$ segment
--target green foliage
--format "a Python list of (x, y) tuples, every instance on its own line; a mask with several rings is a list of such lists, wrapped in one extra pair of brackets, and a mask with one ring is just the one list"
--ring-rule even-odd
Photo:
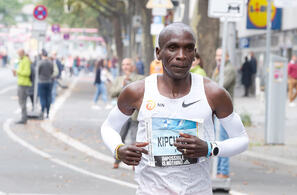
[(244, 112), (240, 114), (240, 117), (244, 126), (246, 127), (250, 127), (252, 124), (252, 122), (250, 114), (248, 112)]
[(0, 23), (8, 25), (16, 24), (15, 17), (19, 15), (24, 15), (21, 13), (21, 9), (24, 3), (20, 3), (20, 1), (16, 0), (0, 0), (0, 15), (1, 13), (3, 17), (2, 18), (0, 21)]
[(90, 27), (94, 28), (98, 27), (98, 25), (96, 21), (96, 17), (98, 16), (98, 12), (95, 11), (80, 1), (69, 1), (71, 4), (64, 5), (64, 0), (52, 0), (50, 1), (46, 0), (41, 1), (44, 5), (48, 7), (48, 19), (49, 23), (55, 24), (57, 23), (62, 25), (66, 25), (70, 27)]

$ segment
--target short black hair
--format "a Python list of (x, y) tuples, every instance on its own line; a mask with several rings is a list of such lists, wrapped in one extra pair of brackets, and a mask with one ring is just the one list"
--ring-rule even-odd
[(171, 32), (169, 31), (176, 32), (177, 30), (177, 29), (191, 33), (196, 44), (196, 37), (191, 27), (186, 24), (180, 22), (177, 22), (167, 25), (164, 29), (163, 28), (159, 35), (158, 42), (160, 48), (162, 47), (164, 43), (162, 42), (166, 33)]
[(48, 52), (44, 49), (43, 48), (41, 53), (43, 54), (41, 55), (47, 57), (48, 56)]

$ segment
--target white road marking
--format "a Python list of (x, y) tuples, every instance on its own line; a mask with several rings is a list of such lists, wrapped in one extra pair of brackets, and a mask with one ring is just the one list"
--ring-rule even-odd
[(83, 174), (102, 180), (110, 182), (121, 185), (127, 187), (135, 189), (137, 188), (137, 185), (123, 181), (104, 176), (105, 175), (96, 174), (86, 170), (73, 165), (63, 161), (57, 158), (53, 157), (49, 154), (38, 149), (32, 145), (22, 139), (15, 134), (11, 131), (10, 126), (12, 119), (7, 119), (4, 124), (3, 128), (7, 135), (14, 141), (18, 143), (33, 152), (43, 157), (44, 158), (49, 160), (55, 163)]
[[(84, 153), (92, 157), (105, 162), (113, 164), (115, 160), (114, 159), (114, 158), (108, 155), (99, 152), (82, 143), (63, 133), (56, 130), (52, 125), (51, 121), (53, 121), (58, 110), (59, 110), (66, 100), (71, 94), (73, 89), (77, 83), (78, 82), (78, 78), (76, 78), (71, 84), (69, 88), (63, 95), (58, 98), (57, 99), (50, 113), (50, 121), (45, 121), (41, 123), (41, 126), (45, 131), (66, 144), (74, 148), (79, 151)], [(120, 167), (123, 168), (132, 170), (131, 166), (129, 166), (121, 162)]]
[(39, 194), (35, 193), (8, 193), (0, 192), (0, 195), (55, 195), (53, 194), (41, 194), (37, 193)]
[(15, 110), (14, 113), (14, 114), (18, 114), (21, 113), (21, 109), (19, 108)]
[(235, 191), (231, 190), (229, 192), (230, 195), (248, 195), (248, 194)]
[[(55, 129), (50, 122), (46, 122), (46, 121), (41, 123), (41, 127), (48, 133), (59, 140), (72, 147), (79, 151), (84, 153), (88, 155), (101, 161), (103, 161), (109, 163), (114, 163), (114, 158), (105, 154), (99, 152), (82, 143), (63, 133), (55, 130)], [(130, 169), (132, 168), (127, 165), (122, 163), (122, 164), (119, 165), (123, 168)]]
[[(11, 86), (5, 88), (1, 90), (0, 89), (0, 94), (3, 94), (10, 90), (15, 89), (18, 87), (15, 85)], [(0, 195), (1, 195), (1, 194), (0, 193)]]

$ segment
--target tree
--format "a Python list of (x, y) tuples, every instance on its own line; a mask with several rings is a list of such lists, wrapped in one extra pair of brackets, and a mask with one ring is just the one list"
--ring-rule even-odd
[(152, 10), (146, 8), (146, 3), (147, 5), (148, 0), (140, 0), (142, 1), (137, 1), (138, 5), (139, 6), (141, 10), (141, 14), (142, 22), (141, 21), (142, 27), (142, 52), (144, 59), (145, 69), (145, 73), (148, 74), (149, 74), (149, 67), (151, 62), (154, 58), (154, 51), (152, 35), (150, 34), (151, 28), (152, 14)]
[(10, 0), (8, 1), (0, 1), (0, 14), (1, 16), (0, 23), (8, 25), (11, 25), (16, 23), (15, 18), (15, 16), (20, 15), (24, 16), (23, 14), (19, 14), (21, 13), (21, 9), (24, 3), (21, 3), (17, 0)]
[(212, 76), (211, 75), (216, 66), (215, 57), (216, 48), (218, 48), (219, 44), (219, 19), (209, 18), (208, 15), (208, 1), (204, 0), (199, 0), (198, 3), (198, 22), (196, 27), (197, 29), (197, 39), (198, 51), (204, 63), (204, 68), (208, 76)]
[[(80, 1), (84, 3), (98, 12), (99, 16), (100, 17), (104, 17), (110, 20), (110, 22), (112, 25), (113, 32), (113, 36), (115, 41), (117, 56), (120, 62), (123, 58), (123, 51), (122, 30), (122, 18), (124, 17), (125, 11), (125, 5), (123, 1), (112, 0), (106, 1), (108, 0), (82, 0)], [(74, 0), (72, 1), (76, 1), (78, 0)]]
[[(123, 58), (123, 39), (122, 34), (124, 30), (128, 33), (131, 33), (131, 19), (134, 13), (128, 13), (134, 5), (137, 10), (141, 13), (142, 19), (142, 33), (143, 39), (142, 44), (142, 52), (146, 66), (146, 72), (148, 73), (150, 62), (154, 59), (153, 51), (154, 53), (152, 37), (150, 34), (150, 25), (152, 18), (151, 10), (146, 8), (145, 6), (148, 0), (100, 0), (54, 0), (48, 1), (44, 0), (44, 2), (50, 4), (57, 13), (54, 17), (56, 21), (66, 22), (71, 25), (85, 25), (85, 21), (93, 17), (95, 19), (99, 29), (99, 32), (104, 38), (107, 43), (107, 50), (111, 52), (110, 46), (113, 39), (116, 46), (116, 54), (120, 62)], [(133, 40), (129, 43), (133, 46), (128, 47), (132, 50), (129, 53), (129, 57), (135, 56), (134, 51), (134, 44)], [(68, 15), (64, 13), (64, 2), (66, 2), (67, 6), (70, 11)], [(62, 11), (63, 15), (58, 16)]]
[(48, 19), (49, 23), (54, 23), (65, 24), (69, 26), (70, 27), (98, 27), (97, 21), (96, 20), (97, 15), (98, 17), (98, 13), (84, 4), (82, 3), (73, 3), (71, 6), (71, 11), (67, 12), (65, 12), (66, 6), (65, 8), (64, 0), (55, 0), (47, 1), (49, 0), (45, 0), (41, 3), (43, 4), (48, 8), (49, 16), (48, 14)]
[[(123, 23), (123, 19), (128, 17), (127, 11), (129, 11), (128, 7), (123, 1), (115, 0), (108, 0), (110, 1), (104, 0), (80, 0), (92, 8), (98, 11), (100, 16), (98, 17), (104, 17), (110, 20), (113, 28), (113, 33), (116, 46), (117, 54), (120, 62), (123, 57), (123, 48), (122, 35), (123, 29), (122, 25)], [(150, 33), (150, 26), (152, 18), (151, 10), (146, 8), (145, 6), (148, 0), (129, 0), (125, 3), (132, 4), (136, 3), (136, 7), (141, 9), (142, 23), (142, 53), (144, 56), (144, 60), (146, 68), (145, 69), (147, 74), (149, 71), (149, 66), (154, 57), (153, 53), (154, 53), (152, 37)], [(129, 24), (124, 27), (131, 25), (131, 19)], [(76, 0), (71, 0), (74, 1)]]

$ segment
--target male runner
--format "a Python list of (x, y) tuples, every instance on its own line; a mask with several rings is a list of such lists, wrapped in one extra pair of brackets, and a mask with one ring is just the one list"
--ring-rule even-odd
[[(214, 82), (199, 75), (189, 73), (195, 54), (195, 37), (193, 32), (190, 27), (182, 23), (174, 23), (165, 27), (161, 32), (159, 36), (159, 46), (156, 50), (158, 60), (162, 61), (164, 71), (163, 74), (154, 74), (143, 80), (132, 83), (125, 88), (119, 96), (117, 105), (109, 114), (101, 128), (101, 134), (105, 143), (114, 154), (126, 164), (135, 166), (135, 178), (139, 185), (136, 194), (212, 194), (210, 174), (210, 156), (229, 156), (237, 154), (246, 150), (248, 143), (248, 138), (239, 116), (233, 112), (233, 108), (231, 99), (228, 93)], [(164, 127), (171, 126), (178, 120), (184, 122), (187, 120), (195, 120), (199, 119), (203, 121), (202, 139), (196, 136), (180, 132), (180, 137), (175, 139), (174, 146), (183, 156), (181, 157), (182, 163), (180, 166), (166, 166), (166, 161), (164, 165), (151, 164), (151, 148), (156, 146), (157, 143), (153, 140), (148, 133), (149, 126), (146, 119), (156, 120), (161, 118), (163, 121), (171, 123), (163, 123)], [(139, 110), (138, 118), (139, 122), (136, 143), (128, 145), (123, 145), (119, 132), (124, 123), (135, 110)], [(215, 114), (228, 133), (230, 138), (221, 142), (214, 141), (214, 127), (212, 118)], [(179, 162), (177, 158), (167, 162)], [(168, 137), (166, 141), (162, 143), (168, 146)], [(177, 127), (183, 123), (177, 123)], [(195, 162), (192, 164), (188, 161)]]

